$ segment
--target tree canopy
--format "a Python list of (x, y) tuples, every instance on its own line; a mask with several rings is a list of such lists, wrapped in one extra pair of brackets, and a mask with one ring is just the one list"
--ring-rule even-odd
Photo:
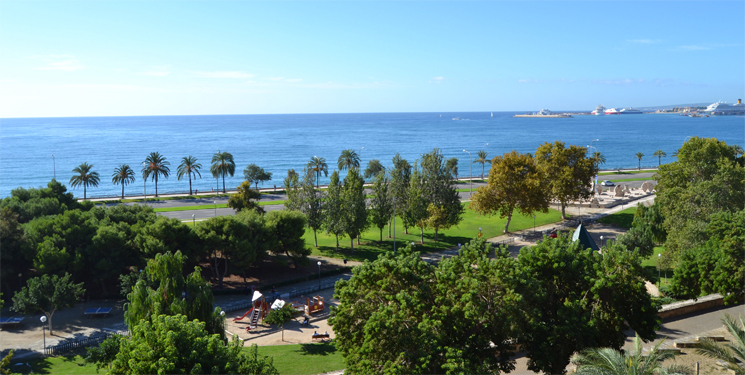
[(31, 314), (40, 311), (47, 317), (49, 325), (50, 334), (53, 334), (52, 318), (56, 311), (73, 307), (79, 300), (85, 292), (82, 283), (76, 284), (72, 282), (70, 274), (66, 273), (61, 277), (55, 275), (51, 276), (47, 275), (29, 279), (27, 282), (27, 286), (23, 288), (13, 296), (13, 303), (12, 310), (24, 314)]
[(245, 180), (250, 184), (254, 184), (256, 189), (258, 189), (258, 184), (267, 181), (271, 181), (272, 177), (272, 173), (266, 171), (262, 168), (255, 164), (251, 163), (245, 168), (243, 172)]
[(566, 220), (565, 207), (570, 202), (588, 199), (592, 194), (590, 188), (594, 177), (597, 173), (597, 160), (586, 157), (587, 149), (579, 146), (571, 145), (567, 148), (563, 142), (557, 140), (553, 143), (545, 143), (538, 147), (535, 155), (536, 163), (541, 170), (548, 184), (549, 197), (558, 200), (561, 204), (562, 218)]
[(168, 178), (170, 174), (170, 167), (169, 169), (170, 162), (167, 161), (165, 157), (158, 152), (151, 152), (143, 162), (142, 175), (145, 180), (149, 177), (155, 182), (155, 196), (158, 197), (158, 181), (161, 176), (164, 178)]
[(87, 187), (90, 186), (97, 187), (100, 181), (100, 177), (98, 172), (92, 171), (93, 165), (85, 162), (71, 170), (76, 174), (71, 177), (69, 182), (71, 187), (76, 188), (74, 187), (83, 186), (84, 190), (84, 195), (83, 199), (86, 199), (87, 194)]
[(263, 208), (257, 202), (262, 198), (262, 194), (257, 190), (252, 189), (250, 183), (247, 181), (243, 181), (237, 188), (237, 192), (229, 197), (227, 206), (236, 210), (236, 211), (247, 210), (256, 211), (260, 213), (264, 212)]

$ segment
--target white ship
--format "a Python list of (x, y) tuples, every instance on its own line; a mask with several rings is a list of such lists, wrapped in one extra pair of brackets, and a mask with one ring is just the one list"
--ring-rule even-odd
[(643, 114), (643, 112), (639, 110), (631, 108), (627, 108), (623, 109), (618, 113), (623, 114)]
[(729, 104), (721, 101), (711, 104), (703, 111), (712, 115), (741, 115), (745, 114), (745, 103), (742, 103), (742, 99), (738, 99), (738, 102), (735, 104)]
[(605, 115), (605, 112), (606, 108), (602, 105), (598, 105), (595, 110), (591, 112), (594, 115), (600, 116)]
[(611, 109), (607, 109), (605, 112), (606, 115), (616, 115), (620, 114), (620, 110), (619, 112), (616, 108), (609, 108)]

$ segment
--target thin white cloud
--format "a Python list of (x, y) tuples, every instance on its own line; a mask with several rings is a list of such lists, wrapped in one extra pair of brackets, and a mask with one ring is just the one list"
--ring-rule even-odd
[(697, 45), (686, 45), (684, 46), (678, 46), (677, 48), (678, 50), (689, 51), (707, 50), (711, 49), (710, 47)]
[(214, 71), (212, 72), (192, 72), (195, 76), (203, 78), (216, 78), (239, 79), (245, 79), (254, 77), (256, 75), (240, 71)]
[(439, 77), (434, 77), (429, 80), (429, 83), (439, 84), (445, 80), (445, 78), (441, 76), (437, 76)]
[(140, 73), (140, 75), (150, 76), (157, 77), (161, 77), (169, 75), (171, 72), (171, 65), (164, 65), (162, 66), (153, 66), (150, 70)]
[(662, 40), (654, 39), (630, 39), (632, 40), (627, 40), (627, 42), (637, 44), (654, 44), (662, 42)]
[(77, 59), (65, 59), (61, 60), (47, 62), (44, 66), (35, 68), (37, 70), (47, 70), (68, 71), (72, 71), (79, 70), (84, 68)]

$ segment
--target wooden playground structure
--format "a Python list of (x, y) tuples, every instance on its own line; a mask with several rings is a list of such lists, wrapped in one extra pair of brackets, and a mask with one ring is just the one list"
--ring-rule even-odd
[(259, 291), (255, 291), (252, 300), (252, 308), (244, 314), (239, 318), (233, 319), (233, 322), (241, 321), (248, 316), (248, 326), (246, 327), (246, 331), (251, 331), (249, 330), (254, 329), (258, 326), (260, 319), (262, 322), (269, 310), (269, 306), (264, 297)]
[(324, 297), (320, 296), (314, 296), (311, 303), (311, 297), (306, 297), (306, 304), (301, 304), (300, 302), (296, 301), (292, 303), (292, 307), (296, 310), (295, 311), (304, 313), (308, 315), (323, 311), (325, 310), (325, 302)]

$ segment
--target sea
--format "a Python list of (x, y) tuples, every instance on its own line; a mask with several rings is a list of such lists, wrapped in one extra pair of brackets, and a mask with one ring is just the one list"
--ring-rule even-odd
[[(126, 117), (8, 118), (0, 119), (0, 197), (8, 197), (12, 189), (19, 187), (31, 188), (45, 186), (53, 178), (69, 186), (73, 168), (87, 161), (100, 176), (100, 185), (88, 188), (87, 197), (115, 196), (121, 194), (121, 186), (112, 184), (111, 176), (118, 165), (127, 164), (137, 172), (137, 181), (125, 187), (125, 195), (154, 194), (152, 180), (143, 181), (140, 171), (142, 162), (152, 152), (160, 152), (170, 163), (171, 176), (158, 182), (158, 193), (188, 192), (188, 180), (175, 178), (181, 158), (192, 155), (202, 164), (201, 177), (193, 181), (194, 188), (204, 192), (223, 186), (209, 172), (211, 158), (217, 152), (231, 152), (236, 164), (235, 176), (225, 178), (225, 184), (230, 189), (242, 183), (244, 167), (253, 163), (272, 173), (272, 179), (259, 187), (281, 187), (289, 169), (301, 172), (312, 156), (325, 157), (330, 172), (336, 169), (337, 159), (343, 149), (354, 149), (361, 155), (363, 169), (371, 159), (377, 159), (388, 168), (396, 152), (412, 163), (423, 154), (439, 148), (447, 158), (458, 157), (460, 177), (481, 175), (481, 164), (470, 163), (480, 149), (487, 151), (489, 158), (515, 150), (521, 153), (535, 153), (537, 147), (546, 142), (563, 141), (566, 145), (591, 146), (605, 156), (607, 162), (600, 169), (637, 168), (639, 164), (636, 153), (643, 152), (642, 167), (658, 166), (658, 159), (652, 155), (657, 149), (668, 153), (661, 163), (674, 162), (673, 154), (690, 136), (713, 137), (731, 144), (745, 145), (745, 116), (693, 118), (670, 114), (651, 114), (600, 116), (583, 115), (570, 118), (513, 118), (515, 112), (378, 113), (168, 116)], [(83, 196), (83, 188), (71, 189), (76, 196)], [(321, 183), (328, 183), (328, 178), (322, 176)]]

